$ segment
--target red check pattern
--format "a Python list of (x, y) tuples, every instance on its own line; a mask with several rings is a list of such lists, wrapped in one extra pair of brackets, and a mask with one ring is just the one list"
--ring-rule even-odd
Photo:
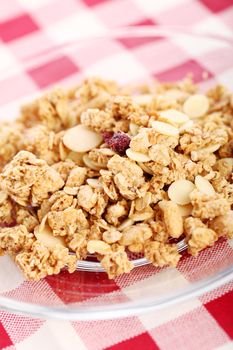
[[(233, 51), (227, 48), (223, 49), (221, 58), (217, 49), (212, 49), (188, 47), (189, 51), (184, 51), (180, 43), (172, 45), (159, 38), (128, 39), (124, 38), (109, 42), (106, 46), (100, 48), (94, 44), (92, 48), (88, 47), (78, 54), (74, 53), (59, 55), (39, 64), (36, 68), (23, 68), (30, 58), (51, 49), (56, 45), (75, 38), (84, 33), (90, 35), (125, 26), (158, 25), (177, 25), (195, 29), (201, 32), (211, 32), (232, 37), (233, 25), (233, 0), (172, 0), (162, 1), (140, 0), (8, 0), (0, 2), (0, 71), (2, 75), (10, 65), (15, 70), (14, 74), (0, 81), (0, 101), (1, 109), (29, 94), (33, 94), (60, 81), (73, 83), (85, 73), (86, 69), (98, 60), (104, 59), (104, 67), (98, 67), (100, 73), (107, 67), (113, 67), (117, 63), (123, 71), (126, 62), (127, 70), (125, 76), (134, 77), (139, 80), (146, 77), (154, 77), (164, 80), (177, 80), (192, 71), (197, 82), (202, 82), (204, 69), (208, 74), (207, 86), (219, 74), (223, 80), (225, 76), (233, 75), (232, 64)], [(0, 311), (0, 349), (17, 350), (35, 349), (64, 350), (72, 349), (85, 350), (132, 350), (158, 350), (210, 350), (214, 349), (225, 350), (233, 349), (233, 281), (201, 296), (163, 310), (117, 320), (99, 321), (71, 322), (38, 319)], [(36, 284), (23, 281), (19, 276), (16, 285), (3, 293), (0, 286), (0, 294), (27, 302), (38, 303), (47, 300), (48, 304), (65, 305), (71, 303), (90, 303), (94, 295), (100, 301), (110, 299), (110, 295), (117, 295), (119, 301), (127, 301), (131, 298), (130, 290), (132, 283), (140, 285), (146, 279), (151, 279), (155, 285), (158, 277), (162, 272), (166, 277), (167, 269), (160, 271), (151, 266), (131, 272), (131, 277), (123, 276), (113, 281), (108, 280), (105, 274), (87, 274), (79, 272), (72, 275), (62, 272), (59, 279), (52, 276)], [(174, 272), (179, 280), (189, 283), (197, 279), (195, 272), (200, 264), (204, 267), (198, 273), (205, 277), (222, 263), (222, 256), (226, 256), (229, 262), (233, 264), (233, 245), (223, 241), (215, 248), (202, 252), (198, 259), (185, 257)], [(64, 278), (68, 289), (70, 285), (74, 285), (76, 293), (64, 294)], [(91, 288), (96, 282), (95, 291)], [(163, 60), (164, 55), (171, 58)], [(134, 61), (129, 53), (134, 54)]]

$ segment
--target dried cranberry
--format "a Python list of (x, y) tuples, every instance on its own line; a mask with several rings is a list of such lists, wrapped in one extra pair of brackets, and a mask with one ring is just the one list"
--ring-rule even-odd
[(114, 151), (120, 154), (124, 154), (127, 149), (129, 148), (130, 140), (131, 140), (129, 136), (125, 133), (121, 132), (116, 132), (110, 137), (105, 138), (105, 141), (110, 148)]
[(103, 133), (102, 131), (102, 136), (106, 144), (107, 142), (108, 139), (109, 141), (110, 137), (111, 139), (114, 133), (113, 132), (105, 131)]

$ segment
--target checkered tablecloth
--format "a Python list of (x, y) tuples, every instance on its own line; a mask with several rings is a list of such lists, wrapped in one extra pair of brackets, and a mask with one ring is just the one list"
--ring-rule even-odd
[[(31, 57), (35, 56), (43, 50), (49, 50), (58, 44), (74, 39), (81, 35), (88, 35), (105, 33), (109, 29), (132, 25), (177, 25), (194, 29), (200, 32), (208, 32), (233, 37), (233, 0), (203, 0), (197, 1), (185, 0), (57, 0), (0, 0), (0, 74), (4, 74), (5, 70), (11, 65), (18, 74), (5, 80), (3, 85), (0, 84), (0, 104), (10, 103), (28, 91), (34, 92), (51, 84), (62, 78), (62, 74), (66, 76), (84, 66), (88, 56), (79, 57), (79, 63), (75, 62), (75, 58), (61, 57), (42, 67), (50, 73), (53, 66), (53, 74), (48, 74), (50, 81), (43, 79), (37, 70), (28, 70), (26, 75), (22, 70), (23, 64)], [(150, 350), (158, 349), (167, 350), (192, 350), (233, 349), (233, 281), (198, 298), (190, 300), (164, 310), (128, 318), (104, 321), (71, 322), (37, 319), (0, 311), (0, 349), (32, 350), (69, 350), (73, 349), (84, 350), (100, 350), (104, 349), (119, 350), (139, 350), (143, 349)], [(233, 56), (225, 52), (224, 65), (229, 64), (228, 75), (233, 76), (232, 64)], [(186, 61), (182, 66), (182, 73), (189, 71), (190, 65), (194, 65), (196, 61)], [(221, 71), (221, 57), (216, 66), (210, 68), (209, 73)], [(17, 80), (19, 87), (14, 89), (14, 95), (6, 93)], [(162, 79), (173, 74), (172, 70), (164, 72), (160, 66)], [(133, 49), (135, 42), (124, 42), (126, 50)], [(177, 63), (183, 59), (178, 54)], [(196, 66), (197, 76), (201, 73)], [(132, 67), (136, 70), (140, 73), (139, 67)], [(150, 65), (150, 61), (142, 63)]]

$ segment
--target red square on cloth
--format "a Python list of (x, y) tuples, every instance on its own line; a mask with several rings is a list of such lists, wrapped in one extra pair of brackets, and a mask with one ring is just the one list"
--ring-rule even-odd
[(0, 323), (0, 349), (3, 349), (9, 346), (13, 345), (13, 343), (10, 338), (8, 334), (3, 326), (1, 322)]
[(79, 71), (79, 69), (74, 63), (72, 60), (65, 56), (61, 56), (61, 57), (55, 59), (34, 69), (32, 69), (28, 72), (31, 77), (41, 89), (47, 86), (55, 83), (60, 80), (65, 78)]
[[(161, 39), (158, 37), (155, 38), (151, 37), (147, 37), (139, 38), (141, 37), (136, 37), (134, 38), (122, 38), (118, 40), (122, 43), (122, 44), (128, 48), (132, 48), (136, 47), (140, 45), (144, 45), (150, 42), (152, 42)], [(156, 22), (149, 18), (145, 18), (145, 19), (138, 21), (139, 22), (130, 23), (130, 26), (143, 26), (152, 25), (156, 25)]]
[[(162, 81), (174, 81), (182, 79), (190, 73), (192, 73), (193, 77), (193, 81), (196, 83), (202, 81), (203, 79), (203, 72), (204, 72), (208, 71), (203, 67), (196, 61), (191, 59), (179, 65), (160, 73), (156, 73), (156, 78), (157, 78)], [(206, 72), (208, 73), (208, 77), (211, 79), (212, 75), (210, 72)]]
[(91, 7), (102, 3), (108, 1), (106, 0), (83, 0), (83, 1), (87, 6)]
[[(77, 271), (71, 274), (64, 270), (60, 274), (58, 279), (57, 276), (48, 276), (46, 279), (47, 282), (53, 290), (56, 295), (66, 304), (84, 301), (94, 297), (100, 296), (103, 294), (110, 293), (116, 291), (120, 289), (114, 281), (109, 279), (105, 273), (96, 273), (90, 274), (87, 272)], [(71, 291), (68, 293), (67, 291)]]
[(233, 290), (218, 298), (211, 301), (204, 305), (209, 312), (224, 330), (233, 340)]
[(233, 4), (232, 0), (201, 0), (202, 3), (210, 10), (215, 13), (223, 10), (233, 5)]
[(0, 23), (0, 38), (5, 42), (9, 42), (36, 31), (39, 30), (39, 26), (34, 21), (32, 17), (28, 14), (22, 14), (18, 16), (7, 20)]
[(114, 345), (105, 349), (106, 350), (124, 350), (128, 349), (139, 350), (143, 349), (150, 350), (159, 350), (159, 348), (155, 343), (154, 341), (148, 333), (143, 333), (133, 338), (125, 340), (122, 342)]

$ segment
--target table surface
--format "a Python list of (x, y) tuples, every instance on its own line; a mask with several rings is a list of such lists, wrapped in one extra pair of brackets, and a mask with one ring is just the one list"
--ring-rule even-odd
[[(147, 350), (157, 349), (168, 350), (192, 350), (233, 349), (233, 281), (202, 296), (164, 310), (118, 320), (98, 321), (71, 322), (37, 319), (0, 311), (0, 349), (34, 350), (39, 349), (48, 350), (90, 350), (107, 349), (116, 350), (131, 349), (138, 350), (143, 348)], [(1, 0), (0, 5), (0, 73), (10, 66), (20, 67), (26, 58), (31, 55), (35, 55), (41, 50), (58, 44), (64, 41), (75, 38), (76, 33), (94, 34), (103, 33), (109, 29), (130, 25), (176, 25), (196, 29), (200, 31), (232, 36), (233, 32), (233, 0), (167, 0), (161, 1), (149, 0), (31, 0)]]

